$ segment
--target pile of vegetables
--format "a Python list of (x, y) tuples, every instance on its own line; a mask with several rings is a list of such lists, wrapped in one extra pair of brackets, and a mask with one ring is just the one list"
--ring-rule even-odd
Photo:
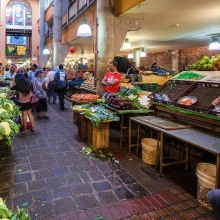
[(97, 96), (99, 95), (89, 94), (79, 94), (75, 93), (77, 94), (73, 94), (71, 97), (72, 100), (76, 102), (81, 102), (85, 103), (96, 102), (99, 97)]
[(4, 98), (0, 98), (0, 140), (5, 139), (7, 144), (10, 145), (11, 143), (11, 141), (15, 133), (18, 133), (20, 129), (20, 125), (19, 125), (14, 122), (15, 118), (19, 115), (19, 110), (18, 106), (15, 105), (14, 102), (8, 99)]
[(29, 220), (31, 219), (29, 215), (30, 214), (27, 214), (23, 208), (17, 208), (17, 211), (14, 215), (11, 210), (8, 209), (5, 203), (1, 197), (0, 199), (0, 219), (5, 220)]
[(191, 65), (191, 69), (212, 69), (215, 62), (216, 61), (220, 58), (220, 54), (217, 55), (213, 58), (215, 59), (212, 59), (207, 56), (203, 56), (202, 59), (201, 59), (197, 61), (193, 64)]
[(82, 83), (80, 87), (83, 88), (94, 90), (95, 90), (94, 81), (94, 77), (91, 77), (89, 78)]
[(176, 79), (195, 79), (195, 80), (204, 78), (204, 76), (200, 74), (199, 74), (189, 71), (182, 73), (177, 76), (176, 75)]
[(103, 106), (102, 105), (98, 105), (96, 106), (92, 106), (84, 112), (80, 114), (84, 114), (90, 119), (93, 126), (99, 126), (97, 125), (101, 122), (108, 121), (119, 121), (120, 119), (117, 115), (108, 110)]
[(109, 94), (106, 98), (106, 103), (111, 107), (117, 110), (124, 110), (137, 109), (141, 108), (141, 105), (138, 99), (140, 91), (141, 91), (140, 87), (137, 87), (133, 89), (125, 88), (121, 88), (118, 93), (113, 94)]
[(10, 85), (11, 84), (3, 79), (0, 79), (0, 87), (5, 87)]
[(13, 95), (13, 91), (11, 90), (10, 89), (7, 85), (6, 87), (0, 87), (0, 98), (5, 98), (11, 95), (12, 93)]
[(110, 94), (106, 99), (106, 103), (113, 108), (119, 110), (119, 109), (124, 110), (132, 109), (132, 102), (124, 98), (117, 97), (115, 94)]

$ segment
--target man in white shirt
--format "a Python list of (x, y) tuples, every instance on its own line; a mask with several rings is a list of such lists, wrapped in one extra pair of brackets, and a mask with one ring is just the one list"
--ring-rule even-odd
[(46, 82), (45, 84), (47, 89), (48, 103), (51, 104), (52, 104), (51, 101), (51, 97), (53, 97), (53, 104), (57, 104), (56, 103), (57, 94), (56, 94), (53, 89), (55, 84), (54, 75), (55, 77), (55, 72), (53, 68), (49, 68), (49, 72), (47, 74), (46, 78)]

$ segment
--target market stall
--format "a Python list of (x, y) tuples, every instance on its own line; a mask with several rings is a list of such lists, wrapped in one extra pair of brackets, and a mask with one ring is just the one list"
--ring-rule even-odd
[[(90, 94), (75, 94), (72, 96), (72, 100), (75, 104), (73, 107), (73, 121), (78, 124), (78, 131), (80, 137), (87, 139), (88, 144), (94, 147), (108, 147), (109, 143), (109, 123), (113, 121), (120, 121), (120, 149), (122, 146), (123, 138), (126, 131), (128, 134), (128, 121), (129, 117), (137, 115), (144, 115), (148, 114), (153, 111), (149, 109), (149, 100), (144, 96), (140, 95), (140, 88), (131, 89), (121, 88), (119, 92), (114, 94), (109, 94), (105, 100), (99, 99), (96, 95)], [(76, 105), (80, 103), (84, 105)]]

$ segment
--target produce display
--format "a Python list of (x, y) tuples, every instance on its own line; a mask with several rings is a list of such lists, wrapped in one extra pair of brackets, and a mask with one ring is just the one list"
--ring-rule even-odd
[(0, 87), (0, 98), (5, 98), (10, 96), (14, 94), (14, 90), (13, 92), (8, 86), (4, 87)]
[(111, 94), (109, 95), (108, 95), (106, 99), (106, 103), (113, 108), (119, 110), (119, 109), (124, 110), (132, 109), (132, 102), (124, 98), (117, 97), (115, 94)]
[(176, 76), (175, 79), (189, 79), (198, 80), (204, 78), (204, 76), (200, 74), (189, 71), (182, 73)]
[(16, 213), (12, 214), (14, 213), (9, 209), (7, 207), (5, 203), (1, 197), (0, 199), (0, 219), (5, 220), (29, 220), (32, 218), (28, 215), (30, 214), (27, 214), (23, 208), (17, 208), (17, 209)]
[(0, 87), (0, 140), (5, 139), (7, 144), (10, 146), (11, 142), (12, 139), (15, 133), (18, 133), (20, 129), (20, 125), (18, 125), (14, 122), (15, 118), (19, 115), (19, 109), (12, 100), (5, 98), (8, 97), (11, 93), (11, 91), (9, 87)]
[(96, 102), (99, 97), (97, 96), (99, 95), (89, 94), (76, 94), (78, 93), (74, 94), (71, 96), (71, 98), (73, 101), (81, 103), (85, 103)]
[(100, 105), (96, 105), (91, 107), (82, 113), (80, 114), (84, 114), (90, 119), (93, 126), (97, 126), (100, 122), (111, 121), (119, 121), (120, 119), (117, 115), (106, 109), (104, 106)]
[(10, 84), (9, 82), (5, 81), (5, 80), (0, 78), (0, 87), (3, 87), (11, 85)]
[[(213, 68), (214, 63), (214, 59), (212, 59), (207, 56), (203, 56), (203, 58), (197, 61), (193, 64), (191, 65), (191, 69), (204, 69), (208, 68), (209, 69)], [(216, 59), (218, 55), (219, 56), (218, 54), (216, 57)]]
[(124, 110), (137, 109), (141, 108), (141, 105), (138, 99), (141, 89), (138, 87), (134, 88), (136, 89), (122, 88), (119, 90), (120, 91), (114, 94), (109, 94), (106, 98), (106, 103), (111, 107), (117, 110)]
[(94, 77), (91, 77), (89, 78), (82, 83), (80, 87), (82, 88), (94, 90), (96, 89), (94, 85)]

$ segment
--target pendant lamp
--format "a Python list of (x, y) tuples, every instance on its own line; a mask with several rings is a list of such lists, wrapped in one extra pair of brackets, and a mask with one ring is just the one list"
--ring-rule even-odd
[(212, 37), (212, 41), (211, 44), (210, 44), (208, 49), (211, 50), (220, 50), (220, 43), (218, 42), (218, 38), (216, 37)]
[(83, 18), (81, 22), (81, 24), (78, 29), (77, 34), (77, 36), (82, 37), (87, 37), (92, 35), (92, 32), (90, 27), (87, 23), (87, 19), (85, 18)]

